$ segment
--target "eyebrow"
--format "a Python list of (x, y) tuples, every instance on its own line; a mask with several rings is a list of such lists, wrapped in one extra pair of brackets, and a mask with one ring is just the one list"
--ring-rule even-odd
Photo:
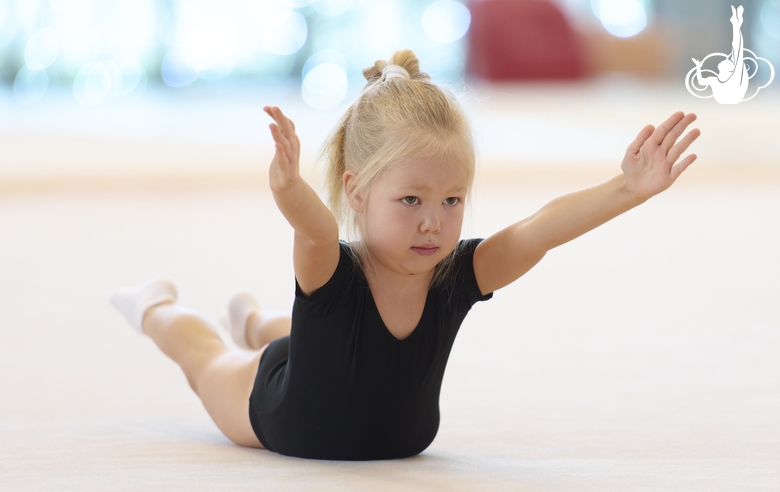
[[(433, 189), (430, 186), (426, 185), (415, 186), (413, 185), (405, 185), (401, 187), (402, 190), (425, 191), (429, 191)], [(467, 188), (461, 187), (447, 190), (448, 193), (456, 193), (461, 192), (465, 193)]]

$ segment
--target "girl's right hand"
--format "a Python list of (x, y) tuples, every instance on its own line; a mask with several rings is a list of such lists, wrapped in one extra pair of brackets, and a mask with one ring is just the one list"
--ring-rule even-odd
[(263, 110), (277, 122), (269, 125), (275, 144), (275, 154), (269, 169), (269, 183), (272, 190), (277, 191), (285, 189), (295, 184), (300, 178), (299, 167), (300, 143), (295, 131), (294, 123), (284, 115), (278, 107), (265, 106)]

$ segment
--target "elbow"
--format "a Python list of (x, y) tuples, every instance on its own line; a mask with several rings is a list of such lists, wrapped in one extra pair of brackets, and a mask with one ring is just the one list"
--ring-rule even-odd
[(313, 243), (317, 245), (327, 245), (339, 242), (339, 228), (337, 223), (333, 217), (331, 216), (327, 222), (327, 224), (324, 224), (322, 229), (312, 240)]
[(339, 242), (339, 229), (335, 219), (331, 217), (327, 222), (322, 224), (318, 227), (309, 229), (304, 231), (295, 230), (295, 240), (312, 248), (318, 248), (325, 247)]

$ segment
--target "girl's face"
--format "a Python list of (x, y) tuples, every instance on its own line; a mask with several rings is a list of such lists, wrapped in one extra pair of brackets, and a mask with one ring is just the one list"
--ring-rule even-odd
[(435, 265), (454, 250), (460, 237), (468, 188), (468, 176), (462, 165), (436, 157), (407, 159), (381, 174), (372, 185), (368, 197), (359, 209), (365, 244), (378, 273), (388, 274), (421, 275), (432, 274)]

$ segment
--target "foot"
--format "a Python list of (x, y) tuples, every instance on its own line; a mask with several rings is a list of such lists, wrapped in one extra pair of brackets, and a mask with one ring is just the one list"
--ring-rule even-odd
[(237, 345), (242, 348), (247, 349), (252, 349), (247, 336), (250, 326), (255, 326), (259, 320), (260, 314), (260, 306), (251, 294), (244, 292), (235, 295), (229, 302), (228, 309), (228, 315), (220, 320), (223, 326)]
[(228, 315), (221, 318), (221, 323), (237, 345), (247, 350), (258, 350), (273, 341), (290, 333), (290, 317), (288, 313), (263, 311), (252, 295), (246, 292), (237, 294), (230, 300), (228, 308)]
[(111, 304), (123, 314), (132, 327), (140, 333), (144, 333), (142, 326), (144, 315), (148, 309), (164, 303), (177, 301), (177, 290), (175, 286), (170, 280), (157, 278), (148, 281), (140, 286), (120, 288), (110, 293), (109, 298)]

